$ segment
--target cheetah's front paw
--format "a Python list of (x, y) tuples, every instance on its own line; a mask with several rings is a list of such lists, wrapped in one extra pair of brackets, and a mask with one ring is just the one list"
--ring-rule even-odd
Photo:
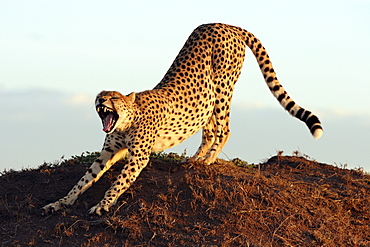
[(55, 201), (57, 202), (51, 203), (47, 205), (42, 208), (42, 215), (46, 215), (50, 213), (52, 214), (53, 213), (63, 208), (63, 206), (59, 201)]
[(102, 210), (106, 211), (107, 213), (109, 210), (109, 205), (105, 204), (101, 202), (98, 203), (98, 204), (91, 208), (88, 212), (90, 214), (96, 214), (100, 216), (102, 215)]

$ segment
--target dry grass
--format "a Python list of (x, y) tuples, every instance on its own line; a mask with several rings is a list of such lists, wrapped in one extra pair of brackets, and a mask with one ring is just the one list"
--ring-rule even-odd
[(182, 246), (370, 246), (370, 177), (359, 170), (349, 170), (315, 162), (299, 156), (288, 157), (280, 155), (273, 157), (263, 164), (249, 165), (239, 160), (227, 162), (222, 160), (210, 166), (194, 163), (181, 163), (182, 156), (161, 154), (153, 156), (151, 162), (131, 188), (120, 199), (115, 207), (103, 217), (90, 216), (86, 213), (89, 208), (98, 202), (124, 165), (124, 161), (119, 163), (91, 188), (77, 200), (76, 204), (63, 212), (45, 217), (41, 216), (40, 207), (63, 196), (83, 174), (96, 154), (89, 154), (62, 161), (57, 165), (43, 165), (38, 169), (17, 172), (11, 171), (0, 176), (0, 246)]

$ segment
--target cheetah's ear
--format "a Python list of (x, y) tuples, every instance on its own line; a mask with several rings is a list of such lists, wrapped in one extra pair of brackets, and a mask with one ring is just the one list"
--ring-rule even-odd
[(130, 93), (129, 95), (125, 96), (125, 101), (129, 104), (133, 104), (135, 100), (135, 95), (136, 97), (135, 92)]

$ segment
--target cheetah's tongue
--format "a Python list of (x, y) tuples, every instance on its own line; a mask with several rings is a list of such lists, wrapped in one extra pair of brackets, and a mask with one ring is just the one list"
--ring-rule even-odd
[(114, 118), (113, 114), (108, 114), (103, 120), (103, 131), (105, 132), (109, 132), (113, 125), (113, 116)]

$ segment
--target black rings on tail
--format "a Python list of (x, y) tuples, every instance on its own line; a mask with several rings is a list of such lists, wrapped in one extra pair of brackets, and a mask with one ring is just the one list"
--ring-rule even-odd
[(305, 122), (311, 133), (315, 139), (319, 139), (323, 133), (323, 129), (320, 121), (316, 115), (309, 111), (301, 107), (293, 101), (287, 93), (279, 82), (277, 78), (271, 62), (265, 48), (264, 48), (259, 40), (251, 33), (243, 30), (243, 35), (246, 41), (247, 46), (250, 48), (255, 56), (258, 63), (261, 71), (270, 90), (275, 97), (286, 110), (293, 116), (304, 122)]

